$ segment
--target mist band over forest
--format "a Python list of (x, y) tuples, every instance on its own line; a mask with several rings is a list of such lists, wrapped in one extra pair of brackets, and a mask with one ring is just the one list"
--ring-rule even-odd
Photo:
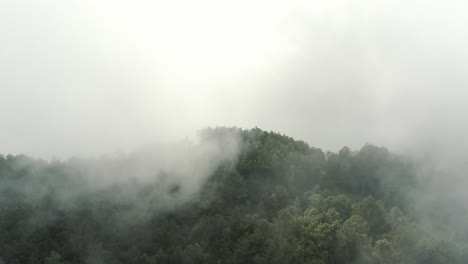
[(325, 152), (302, 141), (274, 132), (267, 132), (257, 128), (248, 130), (221, 127), (202, 130), (196, 143), (188, 141), (166, 146), (156, 146), (123, 156), (97, 159), (73, 159), (62, 161), (44, 161), (21, 155), (7, 155), (0, 158), (1, 238), (0, 254), (4, 263), (464, 263), (468, 260), (466, 239), (468, 234), (464, 221), (453, 220), (453, 216), (466, 217), (468, 212), (464, 205), (448, 200), (437, 199), (438, 204), (422, 199), (435, 188), (429, 176), (423, 177), (416, 161), (406, 156), (397, 155), (382, 147), (367, 144), (357, 151), (344, 147), (338, 152)]
[(460, 0), (368, 0), (358, 1), (336, 0), (196, 0), (111, 0), (5, 0), (0, 2), (0, 264), (237, 263), (381, 264), (386, 263), (468, 263), (467, 123), (468, 3)]

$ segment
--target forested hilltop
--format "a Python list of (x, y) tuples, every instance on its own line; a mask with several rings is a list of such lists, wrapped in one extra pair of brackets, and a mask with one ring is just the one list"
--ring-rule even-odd
[[(148, 173), (147, 165), (152, 163), (153, 151), (134, 153), (123, 158), (81, 159), (48, 162), (27, 157), (7, 155), (0, 158), (0, 263), (54, 263), (136, 263), (315, 263), (468, 263), (467, 248), (450, 234), (442, 235), (423, 223), (412, 195), (425, 190), (424, 178), (419, 177), (414, 163), (407, 158), (390, 153), (387, 149), (367, 144), (355, 152), (344, 146), (338, 153), (326, 152), (290, 137), (257, 129), (217, 128), (200, 131), (200, 143), (183, 142), (178, 145), (182, 152), (193, 152), (200, 158), (216, 141), (221, 150), (233, 142), (230, 138), (235, 134), (237, 148), (234, 159), (223, 157), (211, 168), (206, 168), (212, 157), (188, 161), (182, 158), (174, 167), (165, 167), (142, 178), (128, 174)], [(456, 231), (460, 238), (468, 237), (468, 229)], [(210, 142), (208, 149), (196, 147), (204, 142)], [(187, 176), (195, 170), (195, 179)]]

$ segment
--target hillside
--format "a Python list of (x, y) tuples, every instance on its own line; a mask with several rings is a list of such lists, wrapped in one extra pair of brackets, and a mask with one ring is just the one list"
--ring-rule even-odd
[[(182, 142), (177, 145), (177, 152), (164, 151), (179, 159), (157, 159), (164, 167), (151, 167), (157, 149), (133, 153), (123, 157), (92, 159), (74, 159), (50, 162), (27, 157), (7, 155), (0, 157), (0, 263), (70, 263), (269, 263), (467, 263), (468, 257), (465, 247), (451, 236), (442, 236), (421, 222), (412, 193), (424, 190), (424, 180), (419, 177), (415, 163), (408, 158), (396, 155), (381, 147), (366, 145), (356, 152), (344, 146), (338, 153), (326, 152), (284, 135), (258, 129), (216, 128), (201, 131), (199, 143)], [(228, 151), (234, 143), (237, 149), (230, 156), (206, 155), (215, 147)], [(218, 161), (207, 167), (216, 156)], [(186, 157), (184, 153), (196, 153)], [(236, 141), (230, 140), (234, 134)]]

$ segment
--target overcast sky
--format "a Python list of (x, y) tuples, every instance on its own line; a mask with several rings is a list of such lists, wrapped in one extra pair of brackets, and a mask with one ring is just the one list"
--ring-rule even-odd
[(92, 156), (127, 151), (152, 143), (174, 141), (195, 135), (196, 131), (207, 126), (224, 126), (254, 127), (281, 132), (327, 150), (336, 150), (345, 145), (358, 148), (367, 142), (387, 146), (393, 150), (422, 149), (439, 149), (461, 153), (468, 149), (466, 138), (468, 131), (468, 5), (462, 1), (289, 0), (185, 1), (120, 1), (0, 0), (0, 153), (22, 153), (42, 157)]

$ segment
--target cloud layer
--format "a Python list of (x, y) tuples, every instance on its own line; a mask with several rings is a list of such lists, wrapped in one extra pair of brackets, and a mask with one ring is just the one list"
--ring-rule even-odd
[(233, 125), (279, 131), (304, 140), (315, 146), (335, 150), (345, 145), (356, 148), (367, 142), (387, 146), (398, 151), (434, 149), (453, 154), (462, 153), (468, 146), (462, 139), (468, 130), (464, 115), (468, 110), (464, 100), (468, 81), (466, 77), (468, 32), (464, 29), (467, 5), (461, 1), (363, 1), (351, 3), (347, 1), (237, 1), (233, 3), (214, 1), (135, 1), (42, 1), (21, 0), (0, 3), (0, 40), (2, 47), (0, 54), (0, 144), (4, 153), (23, 153), (43, 157), (91, 156), (131, 150), (143, 145), (183, 138), (206, 126)]

